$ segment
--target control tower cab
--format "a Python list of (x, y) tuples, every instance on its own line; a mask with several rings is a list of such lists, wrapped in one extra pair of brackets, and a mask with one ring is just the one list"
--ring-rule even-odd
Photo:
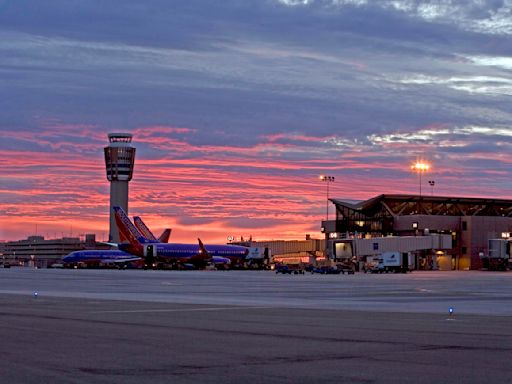
[(119, 243), (120, 241), (119, 234), (115, 219), (113, 207), (118, 206), (128, 213), (128, 183), (132, 178), (134, 166), (135, 154), (136, 149), (131, 145), (132, 135), (127, 133), (108, 133), (109, 145), (104, 148), (106, 171), (106, 176), (110, 183), (110, 222), (109, 241)]

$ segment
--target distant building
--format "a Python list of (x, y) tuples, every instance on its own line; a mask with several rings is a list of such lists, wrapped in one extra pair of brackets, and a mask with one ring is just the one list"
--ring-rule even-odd
[(59, 239), (46, 239), (42, 236), (30, 236), (26, 239), (22, 240), (5, 242), (0, 244), (1, 261), (5, 264), (38, 267), (48, 267), (55, 263), (59, 263), (62, 257), (76, 250), (89, 249), (109, 249), (109, 246), (96, 242), (94, 234), (86, 234), (84, 241), (77, 237), (66, 237)]
[[(344, 238), (370, 238), (388, 236), (419, 236), (431, 234), (451, 234), (453, 247), (439, 258), (445, 269), (478, 269), (482, 267), (480, 253), (488, 254), (488, 240), (509, 236), (512, 231), (512, 200), (496, 199), (406, 195), (380, 195), (374, 198), (356, 204), (336, 199), (329, 199), (336, 207), (336, 220), (322, 221), (322, 228), (331, 250), (336, 248), (333, 243), (342, 242)], [(420, 261), (419, 266), (424, 265), (431, 256), (428, 251), (422, 251), (417, 254)]]

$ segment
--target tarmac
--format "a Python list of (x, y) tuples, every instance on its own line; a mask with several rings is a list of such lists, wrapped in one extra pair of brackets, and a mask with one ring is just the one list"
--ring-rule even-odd
[(414, 272), (409, 274), (301, 275), (277, 275), (270, 271), (154, 271), (132, 270), (64, 270), (12, 268), (0, 270), (0, 383), (378, 383), (512, 383), (512, 272)]

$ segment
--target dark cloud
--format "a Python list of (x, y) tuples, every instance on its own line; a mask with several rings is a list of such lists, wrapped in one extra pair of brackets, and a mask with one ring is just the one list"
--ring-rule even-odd
[[(99, 110), (102, 124), (109, 127), (176, 122), (180, 125), (198, 126), (205, 131), (204, 140), (211, 140), (214, 132), (230, 132), (234, 131), (266, 133), (278, 130), (311, 131), (313, 126), (321, 135), (334, 130), (343, 122), (343, 131), (350, 135), (363, 131), (386, 130), (402, 118), (402, 125), (425, 125), (436, 110), (440, 119), (460, 123), (449, 111), (439, 110), (440, 99), (448, 106), (454, 96), (456, 103), (480, 103), (481, 99), (455, 92), (444, 85), (435, 87), (394, 86), (389, 78), (419, 73), (452, 75), (471, 70), (470, 65), (457, 64), (458, 54), (467, 53), (466, 45), (483, 54), (482, 47), (489, 45), (489, 36), (461, 29), (457, 24), (421, 19), (417, 15), (382, 6), (354, 6), (334, 7), (328, 1), (318, 1), (307, 7), (288, 7), (276, 2), (152, 2), (148, 5), (127, 2), (120, 6), (114, 2), (51, 2), (29, 7), (25, 1), (4, 6), (0, 19), (7, 37), (22, 43), (4, 46), (6, 64), (2, 67), (9, 84), (16, 91), (6, 101), (6, 107), (22, 103), (32, 113), (42, 113), (83, 121)], [(501, 46), (500, 37), (493, 35), (491, 47)], [(235, 139), (247, 140), (244, 134)]]

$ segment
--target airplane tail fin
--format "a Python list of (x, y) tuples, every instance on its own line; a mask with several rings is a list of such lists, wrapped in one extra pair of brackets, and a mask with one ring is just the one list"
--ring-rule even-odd
[(118, 224), (118, 228), (120, 243), (125, 243), (129, 242), (129, 241), (124, 232), (119, 229), (119, 225)]
[(211, 258), (211, 256), (204, 246), (204, 245), (199, 237), (198, 239), (199, 247), (199, 251), (197, 256), (195, 257), (198, 259), (206, 260), (210, 260)]
[(134, 218), (134, 222), (135, 226), (145, 238), (151, 241), (157, 242), (158, 241), (154, 235), (151, 231), (139, 216), (135, 216)]
[(145, 243), (145, 239), (142, 235), (132, 223), (122, 208), (115, 206), (113, 209), (115, 214), (115, 218), (121, 238), (127, 239), (131, 246), (135, 247), (137, 249), (142, 249), (142, 243)]
[(162, 243), (168, 243), (172, 230), (173, 229), (168, 228), (166, 229), (165, 229), (163, 233), (159, 236), (158, 240)]

